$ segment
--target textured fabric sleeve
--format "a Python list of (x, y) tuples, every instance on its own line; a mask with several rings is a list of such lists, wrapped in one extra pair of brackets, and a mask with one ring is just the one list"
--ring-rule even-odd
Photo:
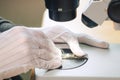
[(1, 17), (0, 18), (0, 32), (3, 32), (15, 26), (16, 25), (12, 22)]

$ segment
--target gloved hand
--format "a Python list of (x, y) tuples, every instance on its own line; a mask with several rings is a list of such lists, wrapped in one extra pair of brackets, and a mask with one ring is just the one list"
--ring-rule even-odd
[(109, 46), (110, 45), (106, 42), (101, 40), (98, 40), (86, 34), (82, 33), (74, 33), (68, 29), (62, 26), (55, 26), (53, 27), (47, 27), (45, 28), (43, 27), (42, 31), (52, 40), (55, 42), (56, 42), (60, 43), (58, 42), (67, 43), (68, 44), (72, 52), (77, 56), (81, 57), (86, 55), (86, 54), (80, 47), (79, 43), (83, 43), (93, 46), (101, 48), (108, 48)]
[(59, 68), (57, 67), (61, 66), (61, 51), (57, 48), (55, 46), (53, 42), (49, 39), (46, 36), (43, 32), (39, 30), (39, 31), (28, 29), (30, 28), (16, 26), (16, 27), (11, 28), (11, 29), (4, 32), (0, 34), (0, 80), (14, 76), (24, 72), (26, 72), (31, 69), (36, 67), (39, 68), (50, 69)]

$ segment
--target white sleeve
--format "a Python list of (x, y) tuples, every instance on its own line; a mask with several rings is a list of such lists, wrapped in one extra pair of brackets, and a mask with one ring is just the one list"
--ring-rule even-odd
[[(2, 76), (3, 80), (4, 78), (8, 78), (22, 73), (27, 71), (25, 67), (28, 66), (29, 62), (30, 63), (31, 60), (32, 62), (31, 57), (28, 53), (27, 55), (25, 50), (23, 49), (25, 49), (22, 45), (22, 44), (16, 42), (18, 41), (12, 41), (10, 42), (14, 44), (8, 44), (6, 40), (5, 42), (3, 38), (0, 38), (0, 79)], [(19, 48), (22, 50), (18, 50), (18, 46)], [(15, 44), (17, 45), (14, 45)]]

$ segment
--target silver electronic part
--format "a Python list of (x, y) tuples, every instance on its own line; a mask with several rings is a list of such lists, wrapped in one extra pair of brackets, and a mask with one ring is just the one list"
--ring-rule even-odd
[(62, 53), (62, 66), (57, 69), (65, 70), (77, 68), (83, 66), (88, 60), (88, 55), (82, 56), (83, 57), (79, 57), (75, 55), (74, 55), (70, 49), (67, 44), (63, 43), (58, 43), (60, 44), (56, 44), (57, 47), (61, 49)]

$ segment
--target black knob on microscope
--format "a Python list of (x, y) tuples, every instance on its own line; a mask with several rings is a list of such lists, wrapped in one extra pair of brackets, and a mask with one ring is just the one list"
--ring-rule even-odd
[(120, 0), (111, 0), (110, 4), (109, 2), (108, 10), (107, 13), (108, 11), (108, 15), (110, 19), (117, 23), (120, 23)]

